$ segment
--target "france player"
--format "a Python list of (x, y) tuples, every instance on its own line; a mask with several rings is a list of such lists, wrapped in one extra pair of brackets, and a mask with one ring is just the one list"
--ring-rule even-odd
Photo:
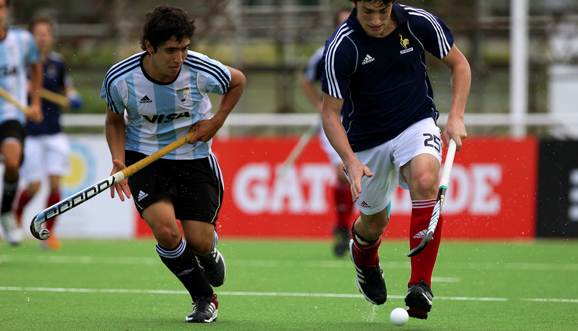
[[(30, 92), (31, 100), (29, 110), (31, 119), (38, 121), (42, 120), (40, 93), (43, 72), (38, 49), (31, 34), (27, 31), (7, 26), (10, 0), (0, 0), (0, 87), (5, 90), (22, 105), (28, 105), (28, 96)], [(3, 157), (5, 169), (3, 180), (2, 204), (0, 214), (0, 222), (3, 228), (5, 239), (10, 245), (18, 245), (22, 240), (23, 234), (16, 221), (12, 208), (18, 185), (19, 175), (19, 168), (22, 162), (25, 131), (23, 126), (26, 120), (25, 114), (15, 105), (0, 97), (0, 151)], [(30, 79), (31, 87), (29, 92), (27, 73), (29, 67), (31, 74)]]
[[(23, 209), (39, 190), (42, 178), (48, 176), (50, 189), (46, 205), (51, 206), (61, 201), (60, 190), (60, 179), (68, 170), (68, 157), (70, 146), (68, 139), (61, 129), (60, 122), (60, 109), (59, 105), (44, 99), (42, 102), (43, 120), (40, 124), (29, 120), (26, 124), (27, 136), (25, 140), (24, 161), (20, 170), (20, 175), (27, 186), (19, 195), (18, 201), (15, 210), (16, 217), (20, 226)], [(81, 108), (82, 99), (73, 86), (71, 78), (67, 76), (65, 62), (62, 55), (51, 50), (54, 40), (54, 21), (47, 16), (37, 15), (29, 23), (29, 30), (33, 35), (41, 54), (44, 75), (43, 88), (56, 93), (65, 93), (70, 101), (70, 108), (75, 109)], [(50, 237), (45, 241), (40, 242), (41, 247), (58, 251), (62, 246), (52, 230)], [(46, 229), (51, 230), (55, 226), (56, 217), (46, 223)]]
[[(153, 12), (146, 13), (140, 41), (143, 51), (115, 65), (107, 72), (100, 95), (107, 101), (106, 135), (113, 160), (113, 174), (151, 154), (191, 131), (197, 130), (191, 142), (181, 147), (111, 188), (111, 197), (117, 193), (122, 201), (133, 195), (136, 207), (153, 232), (157, 241), (156, 251), (169, 270), (175, 274), (189, 292), (194, 302), (194, 309), (186, 318), (187, 322), (212, 322), (217, 319), (218, 302), (211, 286), (220, 286), (224, 282), (226, 270), (222, 255), (216, 248), (218, 238), (215, 227), (223, 199), (223, 183), (218, 163), (211, 150), (211, 140), (239, 99), (244, 89), (245, 78), (242, 73), (202, 54), (188, 50), (195, 28), (194, 22), (182, 9), (164, 5), (156, 7)], [(216, 113), (211, 117), (211, 105), (207, 93), (222, 94)], [(181, 221), (184, 237), (182, 238), (177, 219)]]
[[(342, 170), (343, 164), (339, 156), (332, 147), (327, 139), (322, 127), (319, 129), (319, 138), (320, 144), (332, 164), (336, 169), (337, 178), (336, 182), (332, 188), (337, 214), (337, 219), (333, 227), (334, 241), (333, 252), (338, 257), (343, 257), (348, 248), (348, 245), (350, 240), (349, 231), (354, 206), (349, 187), (349, 183)], [(319, 91), (315, 84), (321, 80), (321, 73), (323, 69), (322, 62), (324, 46), (322, 46), (310, 57), (308, 64), (300, 80), (300, 84), (305, 94), (315, 106), (321, 114), (323, 102)], [(350, 9), (342, 9), (337, 12), (334, 18), (335, 27), (342, 23), (350, 14)]]
[[(450, 30), (440, 19), (424, 10), (398, 4), (391, 0), (376, 0), (360, 1), (352, 0), (354, 9), (348, 19), (340, 25), (326, 43), (322, 87), (324, 94), (322, 120), (327, 137), (344, 162), (353, 198), (362, 214), (354, 223), (351, 230), (350, 254), (356, 268), (358, 287), (367, 300), (378, 305), (386, 301), (387, 293), (378, 256), (378, 249), (389, 218), (387, 206), (397, 185), (409, 190), (413, 205), (409, 235), (411, 250), (419, 244), (428, 226), (436, 199), (437, 181), (443, 145), (440, 129), (435, 125), (439, 113), (433, 101), (433, 95), (425, 64), (425, 50), (439, 59), (450, 68), (453, 98), (443, 136), (445, 140), (454, 139), (459, 150), (467, 135), (463, 120), (466, 102), (470, 87), (471, 74), (468, 62), (455, 45)], [(440, 242), (443, 219), (441, 215), (432, 241), (422, 253), (411, 258), (411, 275), (405, 300), (410, 317), (426, 319), (432, 306), (431, 278)]]

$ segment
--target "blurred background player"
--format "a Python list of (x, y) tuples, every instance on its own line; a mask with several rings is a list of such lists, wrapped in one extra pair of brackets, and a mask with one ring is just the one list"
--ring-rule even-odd
[[(339, 257), (343, 257), (348, 248), (350, 238), (349, 233), (350, 224), (352, 220), (352, 213), (355, 209), (351, 195), (349, 183), (343, 171), (343, 164), (340, 158), (328, 141), (321, 124), (318, 137), (322, 148), (326, 153), (331, 163), (335, 166), (337, 178), (333, 188), (333, 196), (336, 208), (337, 218), (332, 230), (334, 235), (334, 254)], [(322, 61), (324, 46), (320, 46), (311, 57), (305, 70), (300, 79), (302, 89), (306, 95), (314, 105), (320, 114), (322, 111), (323, 102), (321, 90), (315, 84), (321, 80), (321, 71), (323, 70)], [(334, 26), (336, 27), (344, 21), (350, 15), (351, 9), (341, 9), (334, 15)]]
[[(28, 94), (30, 93), (30, 104), (28, 117), (36, 121), (42, 121), (40, 92), (42, 81), (43, 72), (38, 49), (31, 34), (27, 31), (7, 26), (10, 0), (0, 0), (0, 87), (9, 94), (22, 105), (26, 106), (28, 102)], [(18, 185), (19, 175), (19, 168), (22, 162), (25, 133), (24, 126), (26, 115), (15, 105), (0, 96), (0, 148), (4, 163), (4, 169), (2, 200), (0, 219), (6, 241), (12, 245), (17, 245), (22, 241), (23, 233), (17, 224), (12, 208)], [(30, 68), (30, 90), (29, 92), (27, 72)]]
[[(61, 109), (59, 105), (48, 100), (42, 100), (43, 122), (37, 123), (29, 120), (26, 124), (27, 136), (25, 140), (24, 161), (20, 170), (20, 176), (27, 185), (20, 193), (15, 210), (16, 217), (20, 227), (23, 209), (39, 190), (42, 179), (48, 176), (49, 186), (49, 193), (46, 204), (47, 208), (61, 200), (60, 189), (60, 179), (68, 170), (68, 156), (70, 147), (68, 139), (61, 129), (60, 122)], [(43, 88), (52, 92), (65, 94), (69, 99), (71, 109), (79, 109), (82, 105), (82, 99), (73, 86), (72, 80), (66, 74), (65, 60), (61, 54), (52, 51), (55, 36), (54, 23), (50, 16), (38, 15), (30, 19), (29, 30), (33, 35), (41, 54), (44, 75)], [(40, 245), (44, 248), (59, 250), (62, 246), (52, 230), (57, 218), (46, 222), (46, 228), (50, 230), (51, 234), (48, 240), (41, 241)]]
[[(137, 209), (152, 231), (157, 241), (156, 251), (165, 265), (183, 284), (190, 294), (194, 304), (193, 312), (186, 316), (186, 321), (210, 323), (217, 319), (219, 303), (212, 287), (222, 285), (226, 276), (225, 262), (216, 247), (218, 242), (216, 223), (223, 200), (223, 184), (219, 165), (211, 150), (212, 139), (242, 95), (246, 77), (240, 72), (202, 54), (189, 50), (195, 28), (194, 21), (182, 9), (169, 6), (159, 6), (146, 14), (140, 42), (143, 52), (134, 55), (112, 67), (108, 72), (102, 86), (101, 97), (105, 98), (108, 106), (105, 126), (107, 139), (113, 160), (113, 173), (126, 168), (192, 131), (196, 131), (190, 143), (180, 147), (111, 188), (111, 197), (117, 193), (122, 201), (132, 195)], [(211, 118), (211, 104), (207, 93), (221, 95), (217, 110)], [(181, 221), (184, 238), (176, 220)]]
[[(459, 151), (467, 135), (463, 119), (471, 82), (471, 74), (468, 61), (455, 45), (451, 31), (440, 19), (424, 10), (398, 4), (391, 0), (353, 1), (354, 9), (349, 17), (326, 42), (322, 87), (324, 94), (322, 119), (324, 128), (329, 140), (344, 162), (353, 197), (360, 211), (360, 217), (354, 222), (351, 231), (350, 255), (356, 269), (358, 288), (368, 301), (380, 305), (387, 301), (387, 291), (379, 261), (378, 250), (389, 219), (389, 202), (397, 186), (408, 189), (412, 200), (412, 212), (409, 233), (410, 250), (418, 246), (428, 226), (436, 200), (438, 174), (440, 167), (443, 144), (441, 131), (436, 124), (439, 113), (433, 101), (433, 92), (427, 73), (425, 59), (426, 51), (442, 61), (451, 71), (452, 101), (443, 137), (447, 142), (452, 137)], [(405, 299), (409, 316), (426, 320), (432, 307), (431, 279), (441, 239), (443, 216), (441, 215), (431, 243), (418, 255), (411, 257), (411, 274)]]

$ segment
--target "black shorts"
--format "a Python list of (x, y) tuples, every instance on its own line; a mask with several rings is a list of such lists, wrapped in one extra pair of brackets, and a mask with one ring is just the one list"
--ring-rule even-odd
[[(207, 158), (191, 160), (171, 160), (159, 159), (128, 178), (128, 182), (134, 202), (141, 216), (143, 212), (147, 207), (165, 197), (170, 196), (174, 207), (176, 218), (180, 220), (192, 220), (206, 222), (215, 225), (218, 218), (218, 213), (222, 205), (223, 197), (223, 187), (220, 169), (214, 155), (210, 154)], [(129, 166), (146, 157), (144, 154), (127, 150), (125, 156), (126, 160), (125, 164)]]
[(0, 124), (0, 146), (6, 140), (10, 139), (14, 139), (18, 141), (22, 144), (24, 144), (24, 139), (26, 135), (25, 129), (19, 121), (15, 120), (9, 120)]

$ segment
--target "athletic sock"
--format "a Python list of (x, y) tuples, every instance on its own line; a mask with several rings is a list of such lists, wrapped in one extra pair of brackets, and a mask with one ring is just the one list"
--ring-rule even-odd
[[(443, 215), (440, 215), (438, 223), (432, 239), (427, 247), (418, 255), (411, 257), (411, 277), (408, 285), (420, 282), (425, 281), (431, 286), (431, 279), (437, 256), (440, 243), (443, 224)], [(414, 200), (412, 203), (412, 212), (410, 228), (410, 249), (417, 247), (421, 242), (427, 231), (436, 200)]]
[(3, 193), (2, 200), (1, 213), (5, 213), (11, 211), (12, 209), (12, 203), (13, 203), (18, 185), (18, 181), (13, 182), (9, 182), (4, 179), (3, 186)]
[(381, 242), (382, 236), (377, 239), (373, 241), (369, 241), (360, 236), (354, 229), (355, 221), (351, 227), (350, 235), (353, 241), (354, 245), (353, 245), (355, 257), (359, 263), (366, 267), (374, 267), (377, 265), (378, 257), (378, 250)]
[[(49, 207), (57, 203), (61, 200), (61, 196), (59, 191), (57, 190), (50, 193), (47, 200), (47, 207)], [(45, 226), (50, 232), (54, 226), (56, 222), (57, 217), (55, 217), (45, 223)]]
[(348, 229), (350, 225), (351, 218), (351, 214), (353, 207), (353, 202), (351, 194), (350, 187), (349, 183), (344, 183), (338, 182), (334, 188), (334, 193), (335, 203), (337, 211), (337, 222), (336, 226), (338, 230), (343, 228)]
[(156, 247), (156, 251), (159, 255), (162, 261), (167, 267), (183, 284), (190, 294), (194, 302), (196, 298), (203, 297), (208, 297), (213, 295), (213, 290), (200, 269), (193, 250), (189, 247), (183, 239), (182, 239), (180, 244), (172, 250), (163, 248), (157, 244)]

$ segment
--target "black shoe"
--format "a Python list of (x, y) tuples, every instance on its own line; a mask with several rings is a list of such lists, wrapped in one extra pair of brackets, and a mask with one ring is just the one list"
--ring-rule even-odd
[(365, 297), (370, 302), (377, 305), (380, 305), (385, 303), (387, 299), (387, 291), (383, 276), (383, 273), (378, 260), (375, 267), (367, 267), (363, 266), (357, 261), (355, 257), (353, 240), (350, 240), (349, 246), (350, 256), (357, 272), (357, 282), (359, 290)]
[(425, 319), (424, 320), (428, 318), (428, 312), (422, 311), (417, 309), (409, 308), (407, 310), (408, 315), (413, 318), (421, 319)]
[(224, 259), (220, 252), (215, 248), (208, 254), (203, 256), (196, 255), (197, 260), (202, 270), (205, 277), (211, 286), (216, 287), (223, 285), (226, 275), (226, 267)]
[(423, 312), (425, 312), (425, 318), (411, 315), (410, 316), (424, 319), (427, 318), (427, 313), (431, 311), (434, 296), (427, 282), (425, 281), (421, 281), (418, 283), (410, 284), (408, 292), (405, 298), (405, 302), (407, 306), (413, 310), (418, 314), (423, 315)]
[(349, 246), (350, 237), (349, 234), (349, 230), (346, 228), (334, 228), (333, 232), (334, 236), (334, 253), (336, 257), (344, 257), (347, 250), (348, 250)]
[(210, 323), (217, 320), (218, 314), (218, 302), (216, 294), (213, 294), (212, 296), (204, 298), (205, 297), (196, 298), (194, 301), (194, 309), (190, 314), (186, 316), (186, 322), (193, 323)]

